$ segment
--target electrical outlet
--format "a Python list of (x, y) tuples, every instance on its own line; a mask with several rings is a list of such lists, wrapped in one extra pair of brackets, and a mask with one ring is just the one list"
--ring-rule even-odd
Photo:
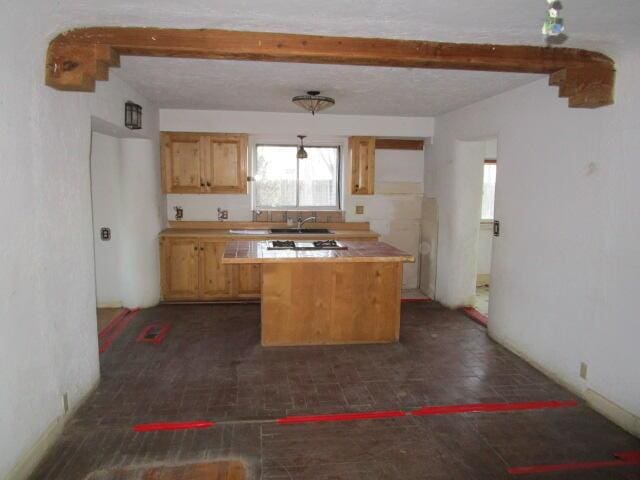
[(69, 394), (65, 393), (62, 395), (62, 399), (64, 414), (67, 414), (69, 410), (68, 395)]
[(585, 380), (587, 379), (587, 373), (588, 367), (586, 363), (585, 362), (581, 362), (580, 367), (580, 377)]
[(111, 238), (111, 231), (109, 227), (101, 227), (100, 232), (100, 236), (102, 241), (109, 241)]
[(355, 208), (355, 213), (358, 214), (364, 214), (364, 206), (361, 205), (357, 205)]
[(224, 210), (219, 207), (217, 208), (218, 218), (219, 221), (226, 220), (228, 219), (228, 210)]

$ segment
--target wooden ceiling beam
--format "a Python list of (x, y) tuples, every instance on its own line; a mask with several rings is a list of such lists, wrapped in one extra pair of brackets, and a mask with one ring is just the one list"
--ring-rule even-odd
[(569, 97), (569, 106), (595, 108), (613, 103), (613, 92), (615, 72), (614, 63), (610, 58), (600, 53), (577, 49), (511, 45), (463, 44), (408, 40), (324, 36), (201, 29), (197, 30), (148, 28), (93, 27), (72, 30), (59, 35), (51, 41), (48, 51), (45, 83), (54, 88), (63, 90), (92, 91), (95, 87), (95, 80), (107, 80), (108, 69), (119, 65), (119, 55), (263, 61), (393, 67), (444, 69), (551, 74), (550, 84), (560, 86), (561, 96)]

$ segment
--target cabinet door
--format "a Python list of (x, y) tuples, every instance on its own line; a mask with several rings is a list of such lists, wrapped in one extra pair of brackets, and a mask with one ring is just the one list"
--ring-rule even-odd
[(164, 300), (190, 300), (197, 299), (198, 295), (198, 242), (197, 238), (163, 238), (161, 241), (161, 260), (162, 292)]
[(247, 194), (247, 135), (228, 135), (209, 135), (203, 136), (204, 142), (204, 167), (206, 188), (208, 193), (230, 193)]
[(223, 265), (221, 262), (225, 247), (226, 242), (201, 239), (199, 244), (200, 256), (199, 264), (200, 268), (199, 277), (199, 297), (204, 300), (209, 299), (219, 299), (232, 297), (232, 266), (228, 265)]
[(375, 137), (349, 137), (349, 149), (351, 165), (351, 177), (350, 181), (352, 194), (374, 194), (375, 164)]
[(234, 274), (236, 285), (236, 290), (235, 295), (239, 298), (259, 298), (261, 291), (261, 265), (257, 264), (249, 264), (245, 265), (238, 265), (234, 266)]
[(165, 193), (200, 193), (205, 186), (202, 176), (202, 146), (200, 134), (173, 132), (162, 132), (161, 137), (164, 189)]

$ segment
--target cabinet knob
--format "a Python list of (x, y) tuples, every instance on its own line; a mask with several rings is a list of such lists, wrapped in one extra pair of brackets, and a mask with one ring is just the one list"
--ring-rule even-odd
[(197, 251), (198, 250), (198, 246), (194, 246), (194, 250)]
[(209, 188), (211, 186), (211, 182), (206, 182), (206, 184)]
[(200, 182), (200, 186), (204, 187), (205, 185), (205, 183), (204, 182)]

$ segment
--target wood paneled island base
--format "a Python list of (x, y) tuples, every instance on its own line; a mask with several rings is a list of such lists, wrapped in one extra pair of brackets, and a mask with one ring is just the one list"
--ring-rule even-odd
[(268, 250), (268, 242), (229, 242), (222, 263), (262, 263), (261, 342), (264, 346), (324, 345), (332, 344), (385, 343), (397, 342), (399, 337), (402, 276), (402, 262), (413, 261), (413, 257), (390, 246), (379, 242), (340, 242), (347, 246), (347, 250), (298, 251), (288, 250), (280, 251)]

